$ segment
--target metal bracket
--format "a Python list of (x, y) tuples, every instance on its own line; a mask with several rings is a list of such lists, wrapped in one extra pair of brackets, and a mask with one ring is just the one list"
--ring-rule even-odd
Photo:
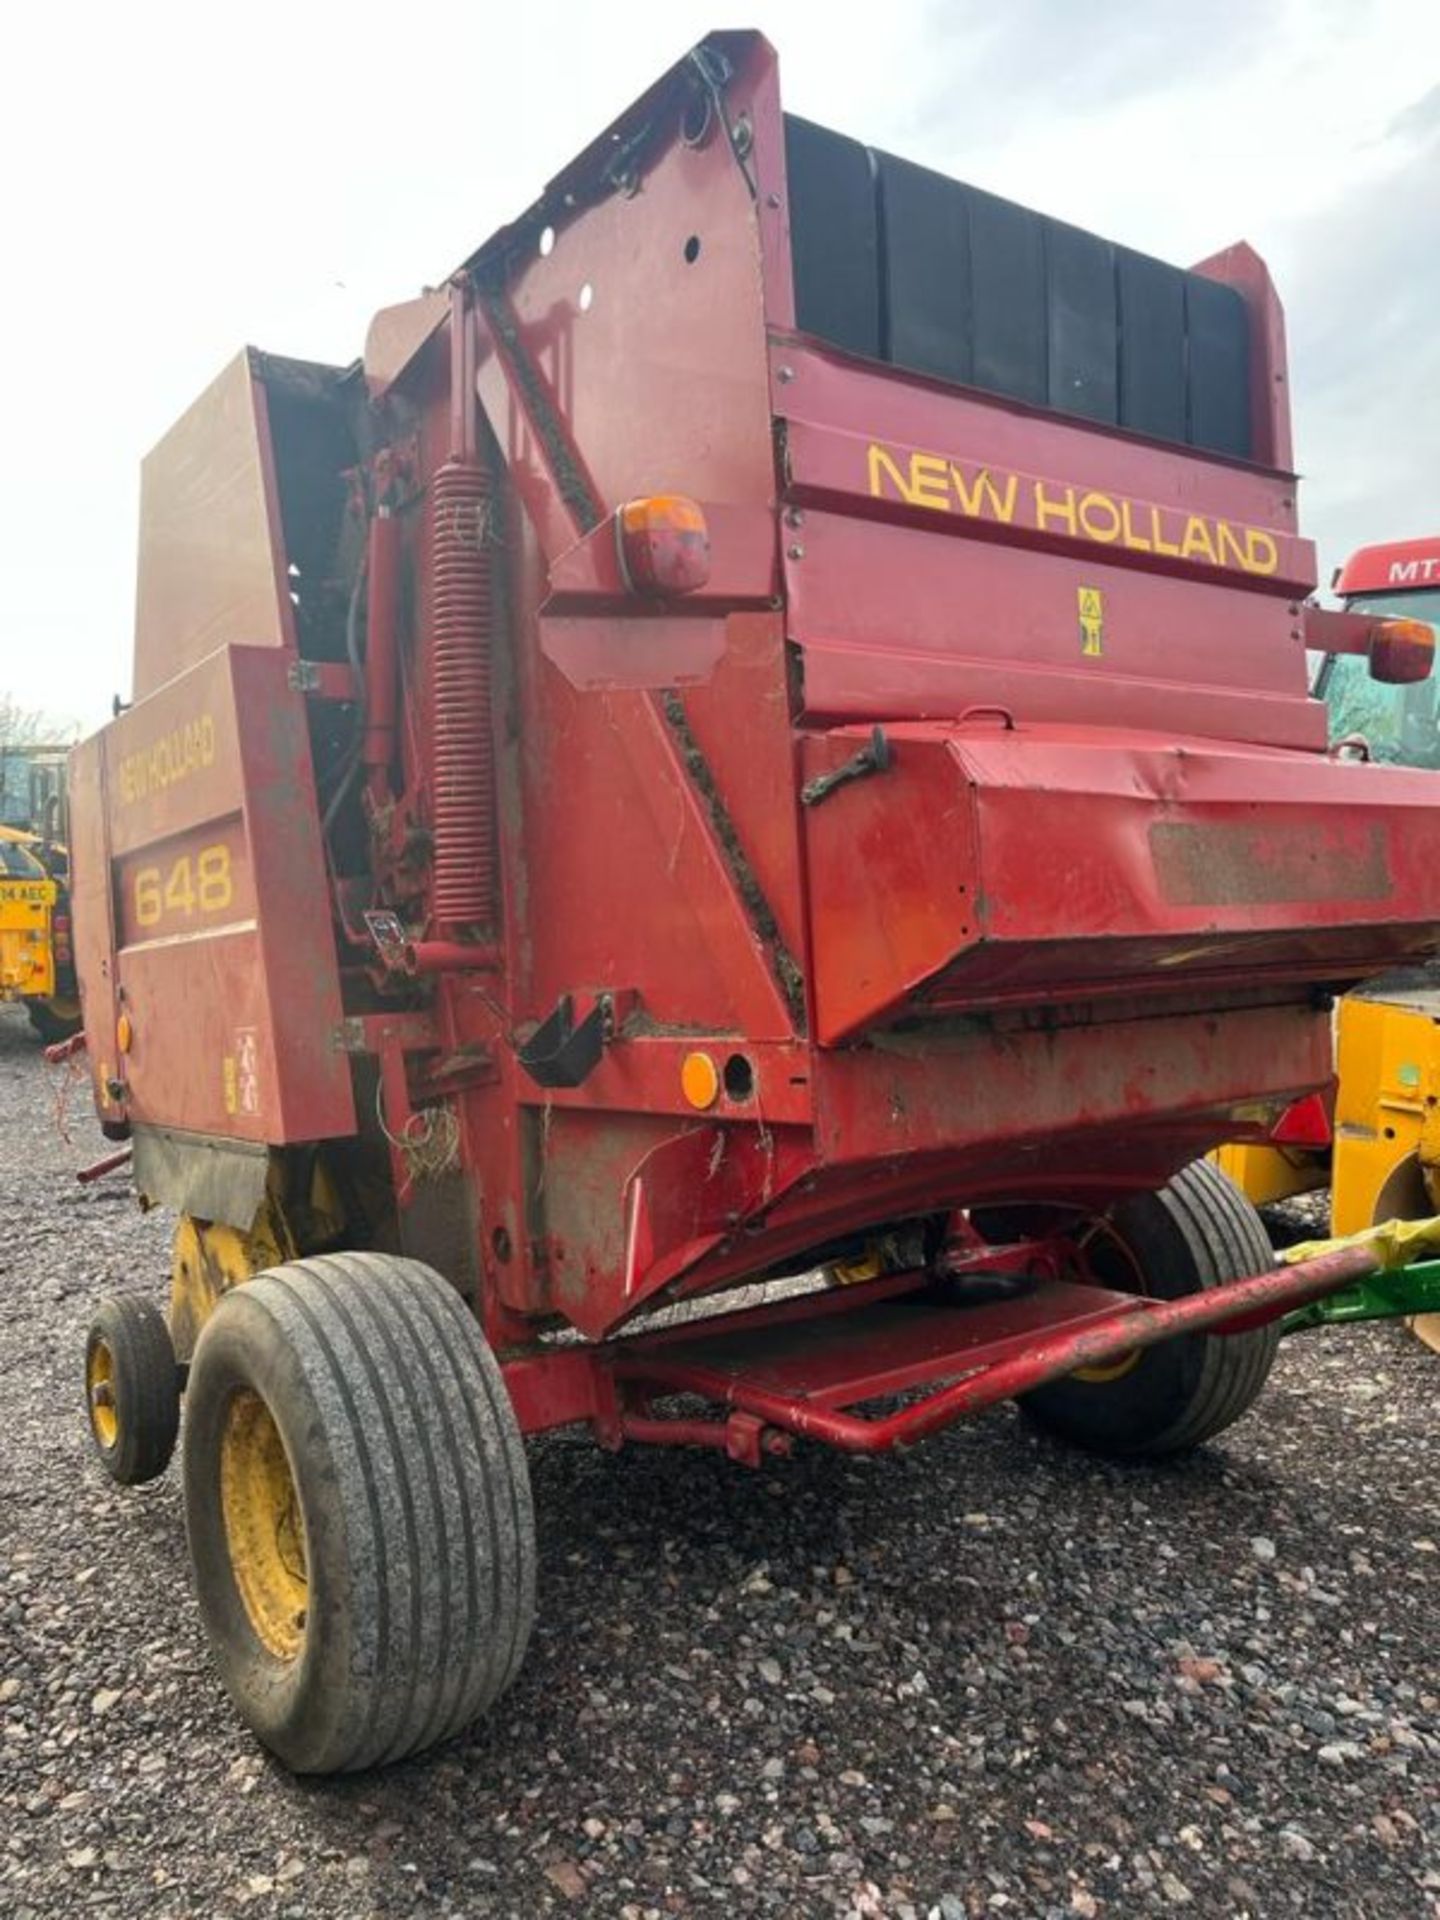
[(878, 725), (873, 728), (869, 744), (840, 766), (807, 782), (801, 792), (801, 803), (809, 808), (817, 805), (842, 785), (876, 773), (888, 771), (894, 762), (890, 744), (882, 728)]
[(286, 675), (288, 687), (303, 694), (341, 703), (352, 703), (358, 698), (355, 674), (347, 663), (321, 662), (303, 658), (294, 658), (287, 664)]
[(541, 1087), (570, 1088), (581, 1086), (598, 1064), (613, 1032), (612, 1001), (608, 994), (599, 995), (583, 1018), (576, 1023), (572, 995), (562, 995), (553, 1011), (517, 1050), (517, 1058), (531, 1078)]

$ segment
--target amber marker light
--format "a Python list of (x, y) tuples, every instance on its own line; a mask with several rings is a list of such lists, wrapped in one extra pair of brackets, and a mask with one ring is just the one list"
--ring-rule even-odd
[(706, 1052), (694, 1051), (685, 1056), (681, 1070), (681, 1083), (684, 1096), (691, 1106), (702, 1111), (712, 1106), (717, 1098), (720, 1087), (720, 1074), (715, 1062)]
[(1424, 621), (1407, 618), (1378, 619), (1372, 626), (1368, 651), (1370, 678), (1384, 684), (1409, 684), (1425, 681), (1431, 674), (1434, 662), (1435, 636), (1433, 627)]
[(703, 512), (694, 501), (682, 495), (658, 495), (634, 500), (621, 507), (616, 514), (617, 546), (620, 568), (626, 584), (633, 592), (662, 596), (690, 593), (704, 586), (709, 578), (710, 537)]

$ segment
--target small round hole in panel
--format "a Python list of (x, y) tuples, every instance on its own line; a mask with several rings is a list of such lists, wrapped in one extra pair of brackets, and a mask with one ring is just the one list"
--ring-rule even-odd
[(701, 241), (698, 235), (691, 234), (684, 243), (683, 250), (683, 255), (687, 264), (694, 264), (701, 252)]
[(752, 1097), (754, 1090), (754, 1070), (749, 1058), (736, 1052), (727, 1058), (723, 1071), (723, 1084), (727, 1097), (734, 1101), (746, 1101)]

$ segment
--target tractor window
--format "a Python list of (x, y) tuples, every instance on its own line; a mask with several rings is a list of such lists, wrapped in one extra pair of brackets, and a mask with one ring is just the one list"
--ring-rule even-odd
[[(1396, 686), (1371, 681), (1365, 659), (1355, 656), (1328, 656), (1322, 665), (1316, 690), (1327, 703), (1331, 743), (1353, 733), (1365, 736), (1375, 760), (1440, 770), (1440, 691), (1434, 677), (1422, 683)], [(1431, 588), (1405, 593), (1358, 594), (1346, 600), (1347, 611), (1426, 620), (1440, 629), (1440, 589)]]
[(23, 846), (16, 842), (0, 838), (0, 878), (33, 880), (46, 878), (45, 870), (38, 860)]

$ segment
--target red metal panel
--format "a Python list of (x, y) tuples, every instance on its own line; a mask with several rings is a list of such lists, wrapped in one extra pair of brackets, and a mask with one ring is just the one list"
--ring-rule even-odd
[(1266, 265), (1247, 243), (1240, 242), (1197, 264), (1192, 271), (1238, 290), (1245, 302), (1251, 327), (1251, 422), (1256, 458), (1283, 472), (1292, 472), (1294, 465), (1284, 312)]
[[(110, 967), (135, 1035), (121, 1068), (129, 1115), (138, 1123), (275, 1144), (351, 1133), (355, 1124), (348, 1063), (333, 1043), (342, 1005), (328, 913), (315, 911), (327, 898), (302, 694), (289, 685), (286, 656), (277, 650), (233, 648), (217, 652), (120, 717), (102, 738), (109, 807), (109, 873), (118, 922)], [(88, 982), (106, 938), (97, 883), (85, 880), (76, 903)], [(106, 1014), (87, 1009), (92, 1047), (115, 1059)], [(87, 824), (86, 856), (100, 851)]]
[[(1148, 576), (1102, 559), (1029, 551), (808, 511), (798, 557), (786, 559), (791, 638), (803, 648), (806, 718), (952, 718), (974, 704), (999, 704), (1020, 721), (1064, 721), (1113, 728), (1159, 727), (1187, 735), (1303, 749), (1324, 746), (1325, 710), (1304, 694), (1304, 635), (1288, 604), (1213, 583)], [(1082, 595), (1100, 595), (1094, 642), (1078, 619)]]
[(790, 636), (804, 648), (803, 697), (809, 717), (954, 715), (976, 701), (998, 701), (1023, 718), (1145, 726), (1288, 746), (1323, 745), (1323, 714), (1308, 698), (1298, 600), (1314, 584), (1314, 549), (1296, 537), (1292, 479), (838, 360), (805, 344), (779, 341), (771, 349), (777, 372), (776, 406), (786, 414), (787, 527), (783, 544)]
[[(831, 1043), (891, 1013), (910, 995), (955, 1008), (1080, 996), (1097, 989), (1151, 996), (1233, 976), (1346, 981), (1431, 944), (1429, 881), (1440, 861), (1440, 820), (1428, 774), (1297, 755), (1059, 729), (1008, 729), (978, 722), (966, 728), (893, 727), (891, 770), (839, 789), (806, 816), (817, 1037)], [(851, 728), (810, 743), (805, 762), (809, 776), (844, 762), (864, 737)]]
[[(1161, 511), (1167, 543), (1177, 545), (1172, 515), (1184, 523), (1191, 515), (1270, 531), (1284, 560), (1274, 579), (1313, 579), (1313, 547), (1297, 536), (1293, 477), (1037, 409), (871, 363), (851, 361), (808, 340), (776, 338), (769, 347), (776, 414), (787, 422), (787, 451), (795, 483), (829, 495), (884, 503), (897, 491), (882, 462), (880, 491), (871, 485), (869, 445), (887, 447), (905, 469), (912, 451), (939, 458), (941, 465), (914, 475), (927, 525), (965, 515), (950, 467), (955, 465), (969, 488), (986, 472), (997, 486), (1011, 473), (1030, 483), (1016, 488), (1016, 510), (1035, 520), (1034, 480), (1047, 482), (1045, 532), (1058, 539), (1069, 518), (1059, 511), (1057, 490), (1077, 489), (1077, 526), (1088, 547), (1122, 548), (1138, 563), (1148, 551), (1128, 540), (1151, 538), (1146, 518), (1132, 509), (1129, 533), (1112, 534), (1100, 515), (1089, 516), (1095, 531), (1086, 533), (1078, 518), (1078, 494), (1093, 489)], [(1149, 565), (1182, 565), (1196, 575), (1208, 564), (1199, 548), (1189, 559), (1152, 550)], [(981, 515), (996, 520), (987, 494)], [(938, 504), (948, 494), (952, 507)]]
[[(646, 167), (643, 193), (595, 197), (570, 219), (556, 209), (550, 252), (534, 251), (508, 289), (520, 349), (527, 353), (605, 511), (640, 495), (676, 491), (703, 500), (757, 503), (773, 497), (760, 266), (750, 194), (726, 140), (717, 134), (697, 146), (658, 146)], [(497, 365), (492, 335), (485, 340), (479, 378), (482, 401), (550, 560), (570, 546), (569, 517), (548, 485), (546, 455)]]

